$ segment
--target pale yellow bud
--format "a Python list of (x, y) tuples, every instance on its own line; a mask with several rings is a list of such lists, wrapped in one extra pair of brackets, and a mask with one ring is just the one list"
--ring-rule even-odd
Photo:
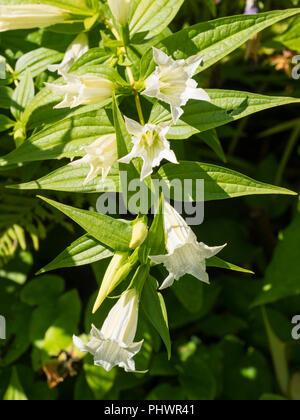
[(110, 8), (113, 15), (117, 21), (121, 26), (125, 26), (128, 22), (130, 13), (130, 4), (131, 0), (108, 0), (108, 3)]
[(110, 263), (106, 272), (100, 288), (99, 293), (95, 302), (93, 310), (93, 314), (97, 311), (105, 299), (114, 289), (118, 284), (119, 278), (116, 276), (120, 268), (125, 265), (125, 264), (128, 259), (128, 253), (116, 253), (112, 259)]
[(11, 30), (36, 28), (37, 27), (41, 28), (61, 23), (68, 19), (70, 15), (67, 11), (60, 8), (47, 5), (33, 4), (24, 4), (22, 5), (10, 5), (0, 6), (0, 32)]
[(146, 239), (148, 235), (148, 227), (146, 223), (144, 221), (140, 220), (133, 227), (132, 240), (131, 238), (130, 249), (134, 249), (142, 245)]

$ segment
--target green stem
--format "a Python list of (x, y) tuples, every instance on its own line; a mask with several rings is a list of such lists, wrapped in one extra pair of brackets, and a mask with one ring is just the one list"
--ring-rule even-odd
[[(135, 102), (140, 122), (143, 125), (145, 125), (145, 121), (144, 118), (140, 99), (138, 91), (136, 89), (135, 84), (135, 80), (131, 69), (130, 66), (126, 66), (126, 71), (128, 75), (129, 80), (134, 92)], [(122, 50), (124, 49), (125, 54), (128, 59), (127, 47), (129, 40), (129, 31), (128, 27), (122, 28), (121, 38), (111, 22), (107, 20), (106, 19), (106, 24), (109, 28), (117, 40), (121, 40), (122, 37), (123, 45)]]
[(275, 179), (275, 184), (279, 186), (281, 185), (283, 176), (287, 165), (295, 146), (296, 146), (298, 139), (300, 131), (300, 124), (295, 127), (289, 139), (288, 143), (286, 147), (280, 163), (279, 165)]

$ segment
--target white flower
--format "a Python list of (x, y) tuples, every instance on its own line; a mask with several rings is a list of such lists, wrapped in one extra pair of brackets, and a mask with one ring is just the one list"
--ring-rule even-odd
[(114, 17), (120, 25), (125, 26), (128, 22), (130, 12), (131, 0), (108, 0), (108, 4)]
[(0, 32), (19, 29), (28, 29), (37, 27), (41, 28), (63, 22), (69, 18), (69, 13), (62, 9), (48, 5), (32, 4), (24, 4), (20, 5), (8, 5), (0, 6)]
[(168, 124), (158, 124), (160, 125), (147, 124), (143, 126), (135, 121), (126, 117), (125, 118), (126, 125), (128, 131), (132, 136), (133, 150), (127, 155), (118, 161), (122, 163), (129, 163), (133, 158), (140, 157), (144, 162), (141, 174), (141, 180), (143, 180), (153, 172), (153, 168), (159, 166), (161, 161), (164, 159), (174, 163), (178, 163), (174, 152), (170, 148), (170, 144), (166, 138), (167, 133), (170, 127)]
[(164, 289), (171, 286), (174, 282), (174, 280), (178, 280), (187, 273), (206, 283), (209, 283), (209, 278), (206, 272), (206, 264), (205, 260), (214, 256), (220, 252), (226, 245), (217, 247), (209, 247), (203, 243), (198, 243), (196, 235), (179, 214), (169, 203), (165, 202), (164, 209), (165, 230), (167, 241), (166, 247), (169, 254), (162, 256), (151, 256), (151, 260), (157, 264), (164, 264), (169, 273), (169, 275), (162, 285), (160, 289)]
[(56, 71), (61, 75), (68, 72), (71, 67), (81, 56), (87, 52), (89, 48), (88, 41), (88, 37), (83, 33), (78, 35), (68, 48), (66, 52), (63, 60), (61, 64), (56, 65), (52, 65), (48, 66), (48, 70), (52, 72)]
[(116, 138), (116, 134), (109, 134), (99, 138), (89, 146), (84, 146), (83, 148), (87, 154), (84, 157), (71, 163), (71, 166), (78, 167), (89, 164), (91, 167), (90, 171), (84, 183), (84, 185), (96, 178), (101, 171), (103, 180), (107, 177), (110, 170), (112, 166), (116, 163), (118, 158)]
[(155, 71), (145, 82), (146, 90), (144, 90), (143, 94), (150, 97), (156, 98), (170, 105), (174, 123), (175, 121), (176, 123), (183, 113), (182, 106), (186, 105), (189, 100), (193, 99), (211, 102), (208, 95), (203, 89), (197, 88), (198, 84), (192, 78), (203, 59), (198, 55), (193, 56), (186, 60), (174, 60), (162, 51), (153, 47), (153, 54), (155, 63), (158, 65)]
[(257, 5), (257, 1), (255, 0), (247, 0), (244, 14), (246, 15), (250, 15), (259, 13), (259, 9)]
[(97, 366), (102, 366), (106, 371), (110, 371), (115, 365), (125, 369), (126, 372), (135, 372), (135, 363), (132, 359), (141, 349), (143, 341), (135, 343), (134, 340), (136, 334), (138, 318), (139, 295), (134, 289), (124, 292), (121, 297), (108, 315), (102, 327), (101, 331), (92, 325), (91, 333), (92, 339), (88, 344), (84, 344), (78, 337), (74, 336), (73, 339), (74, 344), (83, 352), (90, 352), (94, 357), (94, 364)]
[(63, 75), (66, 85), (57, 85), (48, 83), (44, 83), (53, 93), (65, 95), (64, 100), (53, 108), (73, 108), (79, 106), (79, 105), (99, 103), (112, 97), (114, 89), (114, 83), (109, 80), (95, 76), (96, 75), (89, 74), (85, 76), (77, 76), (64, 73)]

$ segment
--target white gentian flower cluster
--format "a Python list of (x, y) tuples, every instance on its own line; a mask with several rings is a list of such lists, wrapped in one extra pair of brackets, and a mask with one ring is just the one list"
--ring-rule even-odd
[(71, 16), (66, 10), (48, 5), (34, 4), (23, 4), (21, 5), (4, 5), (0, 6), (0, 32), (12, 30), (36, 28), (36, 27), (41, 28), (64, 22)]
[(157, 264), (163, 264), (169, 272), (169, 276), (164, 281), (160, 289), (171, 287), (175, 280), (178, 280), (186, 274), (190, 274), (205, 283), (209, 283), (209, 278), (206, 269), (206, 260), (218, 254), (226, 245), (215, 247), (209, 247), (203, 243), (199, 243), (195, 234), (185, 221), (173, 207), (169, 203), (165, 201), (164, 206), (164, 210), (165, 232), (167, 240), (166, 246), (168, 253), (167, 255), (157, 256), (150, 257), (153, 262)]
[[(172, 123), (176, 123), (183, 113), (182, 107), (191, 99), (211, 101), (205, 90), (197, 88), (197, 83), (192, 78), (202, 61), (198, 55), (186, 60), (175, 61), (161, 51), (154, 48), (154, 59), (158, 66), (155, 71), (145, 82), (146, 89), (142, 94), (164, 101), (170, 105), (173, 121), (159, 124), (144, 123), (140, 113), (141, 123), (125, 117), (126, 128), (132, 139), (133, 149), (118, 162), (128, 164), (135, 158), (141, 158), (143, 162), (141, 173), (141, 180), (145, 179), (153, 173), (153, 169), (159, 166), (164, 158), (174, 164), (178, 163), (175, 153), (171, 150), (167, 135)], [(91, 341), (85, 345), (78, 337), (74, 336), (74, 344), (83, 352), (88, 352), (93, 355), (95, 365), (100, 366), (109, 371), (116, 365), (128, 372), (135, 372), (135, 363), (132, 358), (141, 350), (143, 342), (134, 342), (137, 329), (139, 302), (141, 290), (131, 288), (123, 293), (108, 315), (101, 329), (92, 326)], [(168, 202), (164, 203), (164, 222), (165, 226), (167, 255), (150, 256), (150, 260), (156, 264), (163, 264), (170, 273), (162, 284), (161, 289), (169, 287), (187, 273), (206, 283), (210, 283), (206, 269), (206, 259), (211, 258), (222, 250), (225, 246), (211, 247), (197, 241), (197, 237), (179, 214)], [(98, 102), (113, 95), (114, 83), (89, 75), (81, 77), (65, 74), (62, 68), (68, 62), (67, 57), (58, 69), (63, 75), (67, 83), (65, 86), (47, 85), (54, 92), (65, 93), (65, 100), (56, 107), (72, 107), (82, 104)], [(100, 138), (90, 145), (83, 148), (87, 154), (70, 165), (79, 166), (89, 164), (91, 169), (84, 183), (91, 182), (101, 171), (103, 179), (107, 176), (111, 167), (118, 159), (116, 135), (112, 134)], [(133, 268), (138, 262), (138, 257), (130, 262), (135, 253), (115, 254), (107, 271), (94, 306), (93, 313), (97, 310), (107, 296)], [(120, 25), (125, 26), (128, 21), (130, 1), (118, 1), (108, 0), (112, 13)], [(148, 229), (141, 222), (137, 226), (130, 246), (139, 247), (147, 237)], [(69, 56), (71, 60), (75, 57), (70, 52)]]
[(139, 294), (134, 288), (123, 293), (121, 297), (116, 304), (111, 310), (106, 319), (100, 331), (94, 326), (92, 326), (91, 335), (92, 339), (88, 344), (84, 344), (78, 337), (74, 336), (73, 340), (75, 346), (79, 348), (82, 352), (90, 352), (94, 357), (94, 362), (96, 366), (102, 366), (106, 371), (110, 371), (113, 367), (118, 366), (122, 368), (127, 372), (135, 372), (135, 363), (132, 359), (141, 349), (143, 341), (138, 342), (134, 342), (137, 328), (139, 305)]
[[(84, 76), (77, 76), (68, 74), (69, 69), (81, 56), (87, 52), (89, 48), (87, 35), (81, 33), (71, 44), (67, 50), (62, 63), (48, 67), (48, 71), (56, 71), (63, 76), (66, 85), (59, 85), (48, 83), (45, 85), (54, 93), (64, 94), (64, 100), (54, 107), (57, 108), (73, 108), (82, 105), (91, 104), (104, 101), (112, 97), (114, 89), (114, 83), (106, 79), (100, 78), (96, 76), (88, 74)], [(85, 185), (94, 179), (102, 172), (102, 179), (105, 180), (112, 166), (116, 163), (118, 158), (117, 151), (116, 134), (109, 134), (100, 137), (90, 145), (82, 147), (87, 152), (85, 156), (71, 163), (74, 167), (79, 167), (83, 165), (90, 165), (90, 171), (84, 182)]]
[[(210, 101), (208, 94), (202, 89), (198, 88), (197, 82), (192, 79), (193, 76), (203, 60), (199, 55), (192, 56), (187, 60), (182, 60), (176, 61), (157, 48), (153, 48), (154, 60), (158, 66), (155, 71), (145, 82), (146, 88), (143, 93), (144, 95), (161, 100), (169, 104), (171, 108), (173, 123), (176, 123), (183, 114), (182, 106), (186, 105), (190, 99), (195, 99), (205, 101)], [(153, 168), (159, 166), (162, 160), (165, 159), (175, 164), (178, 163), (177, 159), (174, 153), (170, 148), (170, 144), (166, 137), (172, 122), (157, 125), (153, 124), (142, 125), (128, 118), (125, 118), (127, 129), (132, 136), (133, 149), (128, 155), (119, 160), (119, 162), (128, 163), (134, 158), (142, 158), (143, 162), (143, 167), (141, 173), (141, 181), (153, 173)]]

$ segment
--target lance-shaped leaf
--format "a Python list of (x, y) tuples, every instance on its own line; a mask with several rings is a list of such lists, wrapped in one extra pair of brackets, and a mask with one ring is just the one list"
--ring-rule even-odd
[(84, 184), (90, 170), (90, 166), (86, 165), (79, 167), (75, 167), (70, 164), (68, 164), (37, 180), (26, 183), (8, 186), (7, 188), (27, 190), (46, 190), (61, 191), (81, 193), (92, 193), (115, 192), (119, 192), (119, 172), (117, 168), (112, 168), (108, 176), (105, 180), (102, 179), (102, 175), (100, 174), (94, 179), (86, 184)]
[(20, 147), (9, 154), (3, 159), (0, 160), (0, 166), (9, 165), (15, 163), (20, 163), (52, 159), (59, 159), (65, 157), (71, 158), (85, 155), (82, 146), (91, 144), (98, 138), (103, 135), (113, 133), (114, 131), (111, 121), (111, 116), (108, 110), (99, 109), (99, 105), (94, 105), (81, 108), (73, 113), (67, 118), (61, 121), (51, 125), (42, 130), (24, 142)]
[(35, 77), (47, 69), (50, 64), (57, 63), (63, 59), (64, 55), (58, 51), (45, 48), (39, 48), (28, 53), (20, 57), (16, 64), (16, 68), (15, 69), (18, 74), (22, 75), (28, 69), (30, 70), (32, 77)]
[(14, 92), (11, 88), (7, 87), (0, 87), (0, 108), (9, 109), (11, 109), (10, 108), (12, 104), (12, 100), (13, 92)]
[(19, 84), (15, 90), (13, 95), (12, 100), (11, 112), (16, 119), (19, 120), (23, 119), (23, 114), (26, 107), (34, 97), (34, 84), (31, 73), (28, 69), (21, 79)]
[(149, 38), (157, 35), (169, 25), (176, 15), (184, 1), (185, 0), (161, 0), (157, 1), (149, 0), (132, 0), (132, 8), (133, 12), (129, 22), (130, 34), (143, 34), (144, 37)]
[(90, 235), (86, 234), (75, 241), (52, 261), (52, 262), (40, 270), (37, 275), (54, 270), (63, 268), (87, 265), (110, 257), (113, 255), (112, 251), (106, 248), (98, 241)]
[(132, 238), (132, 227), (127, 223), (99, 213), (92, 211), (83, 210), (62, 204), (44, 197), (39, 197), (44, 201), (56, 208), (76, 222), (79, 225), (89, 234), (106, 246), (117, 251), (127, 251), (130, 249), (129, 245)]
[(0, 113), (0, 132), (1, 132), (5, 131), (9, 129), (15, 125), (15, 122), (11, 120), (11, 119), (4, 115), (1, 115)]
[(250, 270), (248, 270), (233, 264), (223, 260), (220, 258), (215, 256), (207, 260), (206, 259), (206, 263), (207, 267), (211, 267), (225, 269), (229, 270), (243, 273), (248, 274), (254, 274), (254, 272)]
[(161, 337), (167, 349), (169, 360), (171, 356), (171, 343), (168, 323), (168, 319), (167, 312), (165, 304), (163, 297), (160, 292), (157, 291), (158, 285), (157, 281), (151, 276), (146, 280), (144, 287), (142, 295), (141, 307), (144, 312), (151, 323), (157, 331)]
[(139, 257), (141, 261), (145, 264), (147, 261), (150, 255), (154, 256), (155, 255), (164, 255), (166, 250), (165, 247), (166, 238), (165, 237), (164, 216), (163, 207), (163, 196), (161, 196), (159, 204), (152, 224), (149, 230), (147, 238), (143, 244), (140, 248), (139, 253)]
[(178, 180), (188, 180), (190, 184), (190, 198), (193, 202), (199, 200), (199, 191), (197, 191), (201, 186), (196, 184), (202, 179), (204, 182), (204, 201), (218, 200), (251, 195), (275, 194), (292, 195), (298, 194), (284, 188), (274, 186), (257, 181), (235, 171), (218, 166), (204, 163), (194, 162), (180, 162), (180, 165), (168, 164), (164, 165), (157, 173), (156, 178), (159, 179), (164, 189), (164, 194), (168, 197), (173, 198), (173, 193), (172, 182)]
[(100, 65), (105, 63), (110, 60), (111, 60), (111, 57), (104, 48), (92, 48), (89, 50), (77, 60), (74, 63), (70, 69), (70, 73), (77, 70), (84, 66), (91, 65)]
[[(198, 53), (202, 53), (204, 61), (203, 65), (199, 67), (199, 71), (203, 71), (223, 58), (242, 45), (256, 34), (268, 27), (282, 20), (293, 16), (300, 13), (300, 9), (289, 9), (285, 10), (274, 11), (253, 15), (240, 15), (227, 17), (218, 19), (208, 22), (200, 23), (182, 30), (160, 42), (157, 46), (176, 59), (185, 59)], [(155, 68), (152, 51), (148, 51), (143, 58), (141, 66), (141, 74), (144, 79), (151, 74)]]
[(225, 164), (227, 161), (227, 159), (221, 143), (218, 136), (217, 131), (213, 129), (206, 132), (201, 132), (198, 136), (201, 140), (205, 142), (216, 154)]
[[(240, 119), (258, 112), (280, 106), (300, 103), (300, 98), (268, 96), (239, 91), (206, 89), (211, 99), (211, 103), (202, 101), (189, 101), (184, 108), (184, 114), (176, 125), (170, 128), (167, 138), (171, 139), (185, 139), (197, 133), (207, 131)], [(156, 124), (168, 121), (172, 119), (168, 105), (159, 103), (153, 107), (150, 118), (150, 122)]]

